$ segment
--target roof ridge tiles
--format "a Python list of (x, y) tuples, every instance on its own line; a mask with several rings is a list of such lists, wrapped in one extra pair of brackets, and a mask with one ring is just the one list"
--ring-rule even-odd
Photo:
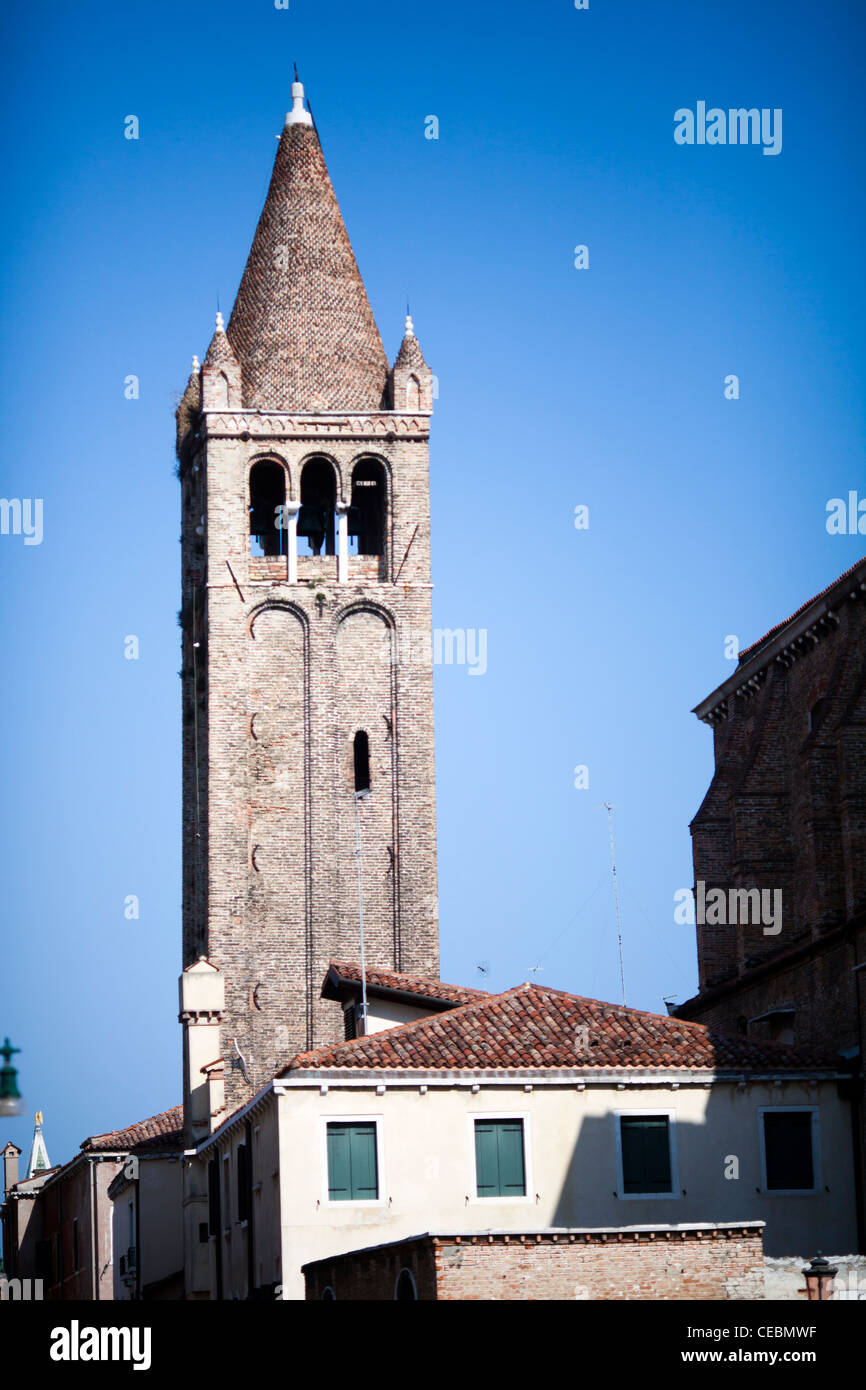
[(553, 1071), (599, 1069), (627, 1072), (645, 1069), (744, 1072), (765, 1069), (787, 1071), (822, 1070), (835, 1065), (831, 1058), (787, 1045), (748, 1038), (702, 1024), (578, 996), (544, 985), (525, 982), (500, 993), (363, 1037), (300, 1053), (276, 1074), (279, 1079), (301, 1071), (350, 1068), (383, 1072), (428, 1070)]
[(825, 597), (839, 584), (851, 577), (858, 568), (864, 564), (866, 556), (862, 556), (824, 588), (803, 603), (786, 618), (773, 626), (762, 636), (740, 651), (738, 662), (738, 666), (745, 665), (752, 656), (757, 654), (759, 648), (761, 647), (807, 610), (810, 606)]
[[(108, 1147), (132, 1147), (139, 1143), (180, 1134), (183, 1127), (183, 1104), (177, 1105), (144, 1120), (114, 1130), (91, 1135), (82, 1142), (80, 1148), (85, 1151)], [(114, 1145), (109, 1141), (117, 1141)]]

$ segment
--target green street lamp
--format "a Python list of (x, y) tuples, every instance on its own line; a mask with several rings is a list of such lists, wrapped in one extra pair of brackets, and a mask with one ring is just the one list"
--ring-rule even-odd
[(0, 1069), (0, 1117), (11, 1117), (18, 1116), (24, 1113), (24, 1105), (17, 1084), (17, 1069), (11, 1065), (11, 1057), (21, 1050), (12, 1046), (7, 1036), (0, 1050), (0, 1055), (4, 1060), (4, 1064)]

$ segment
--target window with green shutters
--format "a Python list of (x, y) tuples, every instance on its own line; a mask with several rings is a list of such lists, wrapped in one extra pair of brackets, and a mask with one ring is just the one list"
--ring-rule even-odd
[(813, 1112), (809, 1110), (768, 1110), (763, 1113), (764, 1145), (767, 1190), (810, 1191), (815, 1187), (813, 1152)]
[(374, 1200), (378, 1198), (378, 1176), (375, 1122), (330, 1122), (327, 1126), (327, 1152), (329, 1197), (330, 1201)]
[(523, 1120), (486, 1120), (476, 1119), (475, 1126), (476, 1180), (478, 1197), (509, 1197), (524, 1196), (526, 1191), (523, 1132)]
[(673, 1193), (669, 1116), (665, 1115), (642, 1115), (638, 1116), (620, 1116), (620, 1131), (623, 1189), (624, 1195)]

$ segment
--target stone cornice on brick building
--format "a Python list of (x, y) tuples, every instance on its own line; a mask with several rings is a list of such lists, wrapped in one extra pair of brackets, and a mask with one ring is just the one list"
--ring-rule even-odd
[(595, 1227), (548, 1227), (541, 1229), (489, 1229), (482, 1232), (462, 1231), (458, 1233), (442, 1231), (426, 1232), (397, 1240), (365, 1246), (310, 1262), (302, 1268), (302, 1273), (319, 1265), (332, 1265), (384, 1250), (395, 1250), (428, 1241), (435, 1245), (470, 1245), (507, 1244), (611, 1243), (651, 1241), (655, 1239), (674, 1241), (734, 1238), (740, 1235), (757, 1234), (765, 1229), (766, 1224), (762, 1219), (731, 1222), (698, 1222), (681, 1225), (664, 1223)]
[(774, 627), (760, 639), (741, 652), (737, 668), (732, 675), (694, 708), (693, 713), (703, 722), (712, 725), (727, 717), (730, 700), (735, 697), (750, 698), (765, 682), (768, 669), (773, 662), (788, 666), (808, 652), (839, 624), (838, 611), (846, 601), (862, 601), (866, 593), (866, 558), (862, 558), (819, 594), (811, 599), (786, 620)]
[(429, 437), (430, 413), (385, 411), (362, 415), (337, 412), (309, 414), (288, 414), (277, 412), (263, 412), (249, 415), (232, 412), (208, 411), (203, 415), (200, 435), (204, 438), (236, 436), (274, 439), (338, 437), (367, 439), (371, 436), (394, 437)]
[[(769, 953), (759, 961), (749, 964), (744, 974), (732, 969), (728, 978), (720, 980), (677, 1006), (672, 1016), (687, 1020), (692, 1009), (702, 1012), (731, 997), (735, 998), (742, 993), (744, 982), (750, 986), (771, 980), (787, 969), (806, 961), (835, 951), (846, 941), (855, 942), (866, 926), (866, 915), (859, 916), (837, 926), (817, 937), (804, 932), (800, 941)], [(865, 962), (854, 969), (866, 968)]]

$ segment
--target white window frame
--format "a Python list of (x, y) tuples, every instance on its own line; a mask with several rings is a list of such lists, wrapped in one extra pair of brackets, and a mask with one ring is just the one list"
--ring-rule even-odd
[[(618, 1109), (614, 1111), (614, 1132), (617, 1170), (617, 1195), (620, 1200), (631, 1201), (681, 1200), (682, 1193), (680, 1188), (676, 1121), (676, 1111), (662, 1106), (645, 1106), (640, 1108)], [(622, 1118), (644, 1118), (653, 1116), (663, 1116), (668, 1118), (668, 1131), (672, 1190), (668, 1192), (640, 1193), (625, 1193), (620, 1122)]]
[[(320, 1145), (323, 1185), (321, 1201), (324, 1208), (350, 1210), (357, 1208), (383, 1208), (386, 1204), (385, 1192), (386, 1188), (385, 1177), (383, 1133), (383, 1117), (382, 1113), (370, 1114), (334, 1114), (321, 1116), (321, 1138)], [(370, 1124), (375, 1124), (378, 1195), (377, 1199), (358, 1199), (342, 1200), (330, 1198), (327, 1139), (327, 1125), (332, 1124)]]
[[(530, 1112), (516, 1109), (499, 1111), (472, 1110), (468, 1116), (470, 1185), (468, 1192), (470, 1205), (488, 1207), (495, 1204), (516, 1205), (535, 1205), (531, 1141)], [(478, 1195), (475, 1131), (475, 1121), (522, 1121), (525, 1192), (524, 1196), (495, 1196), (483, 1197)]]
[[(761, 1194), (770, 1197), (794, 1197), (807, 1198), (819, 1195), (823, 1190), (819, 1117), (821, 1108), (816, 1105), (787, 1105), (781, 1103), (777, 1105), (758, 1106), (758, 1119), (761, 1165)], [(769, 1188), (767, 1184), (767, 1175), (764, 1115), (768, 1113), (789, 1112), (810, 1112), (813, 1116), (811, 1127), (813, 1177), (813, 1187), (809, 1189), (803, 1188), (789, 1189)]]

